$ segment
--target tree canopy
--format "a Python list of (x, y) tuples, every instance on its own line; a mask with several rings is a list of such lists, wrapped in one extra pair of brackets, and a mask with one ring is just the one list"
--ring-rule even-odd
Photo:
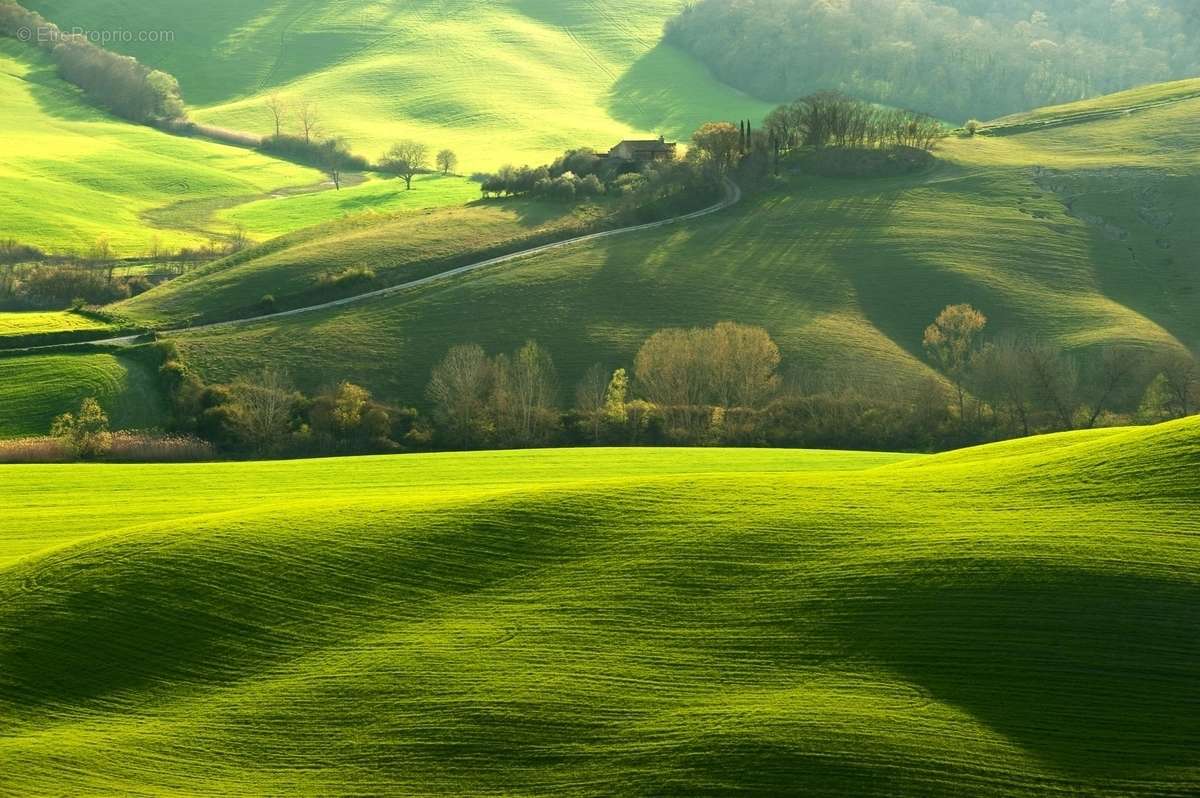
[(667, 38), (707, 63), (723, 81), (767, 100), (784, 100), (822, 90), (838, 90), (875, 102), (927, 111), (948, 120), (963, 121), (971, 117), (989, 118), (1115, 91), (1141, 84), (1200, 75), (1200, 14), (1194, 0), (904, 0), (698, 0), (667, 24)]

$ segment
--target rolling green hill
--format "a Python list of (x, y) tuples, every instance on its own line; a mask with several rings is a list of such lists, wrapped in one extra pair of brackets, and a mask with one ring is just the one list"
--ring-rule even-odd
[[(830, 179), (786, 172), (780, 185), (726, 212), (684, 225), (581, 245), (404, 294), (282, 320), (182, 334), (178, 340), (188, 360), (212, 379), (227, 379), (268, 362), (282, 364), (311, 389), (337, 379), (355, 379), (391, 400), (419, 401), (432, 366), (452, 344), (476, 341), (492, 351), (509, 351), (531, 336), (550, 348), (569, 386), (594, 361), (628, 365), (641, 342), (657, 328), (732, 320), (766, 326), (791, 364), (861, 372), (889, 382), (923, 377), (921, 332), (944, 305), (969, 301), (991, 318), (990, 332), (1034, 335), (1076, 349), (1116, 343), (1153, 349), (1200, 348), (1200, 278), (1194, 254), (1200, 250), (1200, 208), (1188, 198), (1200, 195), (1200, 134), (1193, 123), (1200, 99), (1182, 97), (1176, 84), (1159, 87), (1164, 103), (1153, 104), (1150, 89), (1138, 95), (1144, 110), (1012, 135), (949, 139), (940, 147), (938, 166), (913, 176), (884, 179)], [(244, 266), (256, 274), (253, 291), (222, 283), (221, 289), (253, 302), (271, 279), (288, 280), (267, 255)], [(174, 305), (179, 294), (169, 286), (136, 299), (137, 310), (147, 318)], [(201, 282), (193, 284), (193, 308), (209, 303)], [(313, 253), (323, 249), (318, 238), (304, 244)]]
[(324, 131), (347, 136), (358, 151), (375, 158), (396, 139), (413, 137), (458, 151), (465, 172), (494, 168), (506, 161), (538, 163), (571, 146), (607, 147), (634, 131), (684, 137), (709, 118), (760, 117), (766, 106), (715, 81), (701, 65), (675, 48), (660, 44), (663, 23), (679, 9), (682, 0), (424, 0), (364, 4), (355, 0), (315, 3), (304, 0), (219, 0), (201, 5), (175, 0), (148, 5), (130, 0), (98, 3), (87, 0), (32, 0), (26, 4), (61, 25), (97, 30), (170, 31), (175, 41), (113, 45), (177, 76), (197, 120), (260, 133), (273, 132), (273, 121), (261, 103), (271, 93), (320, 104)]
[(78, 410), (81, 400), (88, 397), (97, 398), (116, 429), (141, 429), (154, 427), (162, 422), (165, 408), (155, 372), (135, 359), (107, 353), (96, 354), (10, 355), (0, 356), (0, 439), (48, 434), (53, 418), (63, 413)]
[(10, 238), (54, 252), (86, 253), (99, 238), (107, 238), (116, 255), (143, 256), (156, 238), (165, 249), (206, 244), (212, 236), (231, 231), (233, 226), (214, 224), (189, 209), (159, 226), (148, 214), (186, 201), (191, 207), (259, 198), (280, 187), (312, 184), (321, 180), (320, 173), (243, 150), (174, 136), (117, 120), (85, 105), (77, 91), (54, 76), (53, 66), (31, 46), (0, 38), (0, 238)]
[(0, 738), (5, 790), (14, 794), (467, 794), (626, 795), (781, 794), (879, 796), (1188, 795), (1200, 789), (1200, 564), (1194, 521), (1200, 481), (1200, 423), (1193, 419), (1156, 428), (1063, 435), (932, 458), (782, 451), (595, 450), (154, 467), (0, 467), (9, 503), (0, 519)]
[[(481, 257), (510, 252), (584, 232), (606, 215), (606, 205), (587, 205), (575, 208), (556, 203), (521, 199), (505, 203), (480, 201), (463, 207), (446, 207), (421, 213), (361, 214), (317, 227), (303, 229), (199, 269), (114, 307), (119, 314), (145, 324), (174, 327), (258, 315), (264, 312), (261, 302), (263, 295), (273, 295), (276, 309), (302, 307), (438, 273)], [(374, 277), (329, 284), (330, 279), (342, 275), (356, 275), (365, 271)], [(414, 183), (416, 193), (424, 183)]]

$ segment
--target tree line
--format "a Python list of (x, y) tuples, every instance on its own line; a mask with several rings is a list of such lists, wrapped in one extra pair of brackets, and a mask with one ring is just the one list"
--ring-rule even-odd
[(987, 317), (968, 305), (948, 306), (924, 332), (925, 352), (937, 375), (910, 381), (880, 380), (845, 367), (819, 370), (785, 366), (779, 347), (764, 328), (729, 322), (701, 328), (662, 329), (648, 336), (627, 366), (591, 365), (576, 383), (565, 383), (549, 350), (532, 339), (511, 352), (491, 354), (477, 344), (454, 345), (432, 369), (425, 393), (427, 411), (377, 402), (365, 388), (342, 381), (308, 398), (280, 370), (270, 367), (225, 385), (207, 385), (185, 367), (170, 344), (157, 345), (167, 354), (161, 368), (174, 408), (174, 432), (206, 438), (226, 453), (263, 456), (594, 445), (720, 445), (930, 451), (1055, 431), (1168, 420), (1200, 412), (1200, 364), (1185, 351), (1154, 355), (1121, 346), (1074, 354), (1046, 342), (1002, 336), (990, 341), (985, 335)]
[(63, 79), (79, 87), (90, 102), (107, 109), (116, 115), (137, 123), (152, 124), (178, 119), (185, 115), (185, 107), (177, 80), (165, 72), (147, 67), (131, 57), (117, 54), (95, 45), (82, 36), (63, 33), (57, 26), (14, 2), (0, 0), (0, 34), (32, 42), (49, 53)]
[[(567, 203), (608, 196), (622, 204), (618, 215), (640, 219), (659, 218), (665, 214), (693, 209), (711, 201), (718, 192), (725, 167), (734, 163), (732, 154), (716, 168), (712, 151), (703, 146), (695, 146), (682, 158), (632, 163), (610, 158), (589, 148), (579, 148), (566, 151), (552, 162), (539, 166), (503, 166), (494, 173), (477, 173), (471, 178), (479, 182), (483, 198), (525, 196)], [(727, 123), (710, 123), (697, 132), (697, 137), (710, 128), (722, 126), (737, 130)]]
[[(373, 169), (403, 179), (409, 191), (416, 175), (431, 172), (430, 158), (431, 150), (425, 143), (409, 139), (398, 141), (373, 164), (364, 157), (351, 152), (349, 140), (342, 136), (324, 136), (322, 112), (319, 105), (309, 100), (294, 101), (274, 93), (263, 102), (273, 125), (273, 133), (262, 140), (259, 148), (268, 153), (314, 166), (324, 171), (339, 191), (344, 173)], [(453, 150), (441, 149), (434, 159), (436, 169), (446, 176), (458, 169), (459, 158)]]
[(763, 126), (772, 150), (777, 154), (797, 147), (888, 148), (907, 147), (931, 151), (946, 132), (942, 123), (929, 115), (905, 110), (880, 108), (837, 92), (825, 92), (812, 94), (776, 108), (764, 119)]
[(666, 38), (708, 64), (722, 80), (765, 100), (800, 96), (828, 86), (885, 105), (925, 109), (943, 119), (989, 118), (1200, 73), (1200, 16), (1194, 0), (896, 0), (739, 0), (700, 0), (688, 5), (666, 25)]

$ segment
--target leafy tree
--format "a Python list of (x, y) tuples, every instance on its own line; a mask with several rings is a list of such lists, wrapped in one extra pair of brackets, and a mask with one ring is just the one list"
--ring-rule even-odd
[(695, 148), (718, 173), (723, 173), (732, 166), (739, 149), (740, 136), (738, 128), (727, 122), (711, 122), (705, 124), (694, 133), (692, 140)]
[(604, 416), (610, 423), (619, 424), (626, 422), (627, 402), (629, 387), (629, 380), (625, 369), (617, 369), (613, 374), (604, 395)]
[(494, 427), (488, 413), (489, 401), (494, 382), (494, 366), (482, 348), (476, 345), (460, 345), (451, 349), (443, 360), (434, 368), (426, 394), (435, 407), (435, 418), (455, 443), (465, 449), (486, 439)]
[(52, 436), (63, 440), (75, 456), (86, 459), (93, 459), (107, 454), (112, 442), (108, 416), (95, 398), (86, 398), (82, 401), (78, 414), (67, 413), (59, 416), (52, 423), (51, 432)]
[(979, 347), (979, 337), (987, 322), (987, 318), (968, 304), (947, 306), (925, 331), (923, 342), (927, 353), (936, 366), (951, 379), (956, 389), (961, 423), (965, 423), (966, 413), (965, 403), (968, 368)]

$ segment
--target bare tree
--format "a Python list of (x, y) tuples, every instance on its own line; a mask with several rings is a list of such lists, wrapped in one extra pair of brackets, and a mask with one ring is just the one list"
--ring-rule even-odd
[(605, 407), (605, 403), (609, 381), (608, 372), (605, 367), (598, 363), (590, 367), (576, 387), (576, 409), (583, 417), (588, 419), (591, 425), (594, 442), (599, 442)]
[(284, 98), (277, 94), (272, 94), (265, 100), (265, 106), (273, 119), (276, 139), (281, 136), (283, 121), (287, 114), (289, 109), (287, 102)]
[(448, 175), (456, 169), (458, 165), (458, 157), (452, 150), (444, 149), (437, 154), (436, 159), (437, 167), (444, 175)]
[(305, 142), (310, 144), (313, 138), (318, 135), (320, 124), (320, 118), (319, 107), (313, 102), (306, 100), (300, 103), (296, 110), (297, 116)]
[(706, 384), (703, 333), (700, 329), (666, 329), (656, 333), (644, 343), (635, 358), (635, 374), (639, 390), (649, 400), (660, 407), (669, 425), (688, 434), (694, 434), (705, 415), (703, 405)]
[(1074, 409), (1079, 380), (1077, 365), (1059, 349), (1048, 344), (1034, 341), (1026, 344), (1024, 353), (1025, 363), (1033, 388), (1035, 397), (1051, 409), (1060, 429), (1067, 430), (1074, 428)]
[(407, 190), (411, 190), (413, 177), (428, 168), (429, 149), (425, 144), (412, 140), (404, 140), (393, 145), (385, 155), (381, 161), (380, 167), (382, 171), (396, 175), (405, 180)]
[(1189, 354), (1182, 352), (1175, 352), (1164, 357), (1160, 364), (1160, 371), (1164, 378), (1167, 392), (1167, 410), (1173, 418), (1181, 418), (1189, 416), (1200, 410), (1200, 364)]
[(268, 367), (256, 373), (239, 379), (231, 386), (232, 402), (234, 408), (237, 428), (242, 437), (259, 453), (267, 452), (277, 447), (289, 433), (292, 416), (298, 400), (298, 395), (285, 373), (273, 367)]
[(545, 443), (557, 420), (555, 401), (558, 392), (555, 367), (549, 353), (533, 341), (529, 341), (510, 358), (504, 357), (497, 358), (495, 399), (497, 418), (505, 434), (513, 444), (526, 446)]
[(711, 397), (714, 404), (728, 409), (734, 407), (757, 408), (779, 387), (780, 380), (776, 372), (781, 362), (781, 356), (778, 347), (764, 328), (722, 321), (704, 335), (709, 339), (705, 347), (708, 353)]
[(1007, 416), (1010, 426), (1027, 436), (1032, 432), (1035, 396), (1033, 377), (1029, 368), (1029, 351), (1026, 343), (1012, 338), (1005, 338), (982, 349), (973, 360), (971, 367), (971, 382), (975, 393), (990, 404), (997, 413)]
[(435, 367), (426, 394), (435, 406), (435, 416), (464, 449), (489, 431), (490, 420), (487, 416), (489, 395), (493, 386), (493, 365), (482, 348), (476, 345), (461, 345), (451, 349), (441, 363)]
[(349, 150), (349, 146), (344, 138), (338, 137), (325, 140), (320, 144), (318, 156), (321, 168), (335, 184), (335, 189), (340, 191), (340, 186), (343, 173), (353, 168), (355, 160)]
[(1088, 415), (1085, 424), (1089, 429), (1095, 426), (1103, 413), (1112, 410), (1123, 401), (1128, 401), (1130, 391), (1139, 385), (1138, 375), (1143, 367), (1143, 359), (1139, 353), (1128, 347), (1111, 347), (1103, 350), (1091, 368), (1087, 383), (1091, 399), (1086, 408)]

